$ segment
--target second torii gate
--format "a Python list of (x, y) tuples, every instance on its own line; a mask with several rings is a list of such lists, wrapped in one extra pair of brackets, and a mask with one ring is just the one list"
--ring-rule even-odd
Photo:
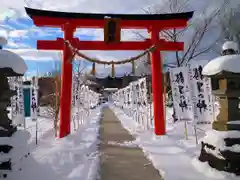
[[(54, 41), (39, 40), (37, 43), (37, 49), (42, 50), (63, 50), (62, 78), (60, 110), (60, 138), (70, 134), (71, 105), (72, 73), (72, 64), (68, 61), (72, 56), (72, 52), (69, 48), (66, 42), (67, 41), (72, 44), (72, 46), (81, 50), (145, 50), (149, 48), (153, 45), (156, 45), (156, 49), (151, 53), (153, 97), (154, 109), (154, 115), (155, 135), (164, 135), (166, 131), (165, 125), (163, 95), (162, 80), (162, 65), (160, 51), (180, 51), (184, 49), (184, 43), (180, 42), (169, 42), (163, 39), (159, 39), (159, 33), (164, 30), (169, 29), (186, 27), (188, 20), (193, 17), (193, 12), (180, 13), (174, 14), (153, 14), (149, 15), (143, 14), (102, 14), (80, 13), (71, 13), (52, 11), (40, 10), (28, 8), (25, 8), (27, 13), (32, 19), (37, 27), (50, 27), (61, 28), (64, 33), (64, 38), (58, 38)], [(74, 33), (77, 28), (104, 28), (105, 41), (82, 41), (77, 38), (74, 38)], [(150, 32), (151, 38), (141, 42), (128, 41), (126, 42), (121, 41), (120, 35), (121, 29), (146, 29)]]

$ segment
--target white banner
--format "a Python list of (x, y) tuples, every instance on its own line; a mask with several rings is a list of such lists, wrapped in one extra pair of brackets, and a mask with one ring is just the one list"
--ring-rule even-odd
[(31, 86), (31, 92), (30, 96), (31, 100), (31, 116), (32, 120), (37, 120), (38, 114), (38, 79), (37, 77), (33, 77), (32, 79)]
[(142, 129), (148, 129), (152, 127), (151, 118), (150, 120), (148, 110), (147, 93), (147, 89), (146, 78), (142, 78), (132, 82), (127, 86), (121, 89), (120, 89), (112, 95), (112, 99), (113, 99), (115, 105), (123, 109), (123, 110), (128, 116), (132, 117), (135, 122), (137, 123), (139, 128)]
[(77, 88), (78, 83), (77, 85), (77, 80), (75, 76), (73, 74), (72, 85), (72, 98), (71, 113), (71, 120), (73, 123), (73, 127), (75, 131), (77, 128), (78, 123), (77, 123), (79, 119), (77, 116), (78, 116), (78, 108), (77, 110), (76, 106), (78, 103), (78, 97), (77, 90), (78, 86)]
[(8, 79), (10, 80), (9, 81), (10, 89), (15, 90), (17, 94), (15, 96), (11, 97), (11, 117), (13, 124), (19, 125), (23, 125), (25, 121), (24, 113), (24, 103), (23, 86), (23, 77), (12, 77)]
[(194, 115), (194, 119), (196, 123), (210, 123), (214, 118), (214, 114), (213, 97), (211, 89), (211, 79), (203, 76), (202, 73), (203, 65), (206, 63), (197, 62), (196, 64), (192, 64), (188, 69), (189, 73), (189, 79), (191, 84), (192, 94), (193, 111)]
[(18, 90), (17, 94), (18, 98), (18, 107), (19, 105), (18, 112), (18, 118), (16, 119), (17, 123), (16, 121), (17, 124), (21, 124), (23, 125), (25, 121), (24, 103), (23, 85), (23, 79), (22, 77), (18, 77)]
[(73, 123), (74, 131), (78, 129), (79, 125), (84, 123), (86, 119), (90, 114), (90, 113), (89, 109), (94, 107), (98, 105), (99, 99), (99, 94), (93, 91), (87, 86), (79, 84), (81, 82), (79, 82), (75, 80), (77, 79), (73, 80), (72, 93), (72, 100), (71, 119)]
[(76, 77), (73, 76), (72, 85), (72, 106), (75, 106), (77, 102), (78, 96), (78, 90), (79, 86), (78, 88), (78, 83), (81, 83), (77, 81)]
[[(13, 120), (17, 115), (18, 103), (17, 105), (18, 100), (18, 96), (16, 95), (15, 95), (11, 97), (11, 119)], [(16, 78), (14, 77), (10, 77), (9, 80), (9, 85), (10, 89), (16, 91), (16, 94), (18, 90), (17, 81), (16, 83)]]
[(170, 77), (172, 90), (173, 102), (175, 109), (177, 118), (181, 120), (193, 120), (193, 109), (192, 105), (191, 92), (189, 79), (188, 74), (188, 67), (180, 67), (178, 68), (174, 68), (170, 70)]

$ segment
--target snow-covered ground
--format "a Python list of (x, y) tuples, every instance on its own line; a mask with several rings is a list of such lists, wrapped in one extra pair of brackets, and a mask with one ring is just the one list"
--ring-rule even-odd
[[(96, 180), (98, 177), (99, 163), (98, 140), (99, 132), (99, 122), (101, 115), (101, 106), (91, 111), (89, 118), (84, 121), (77, 131), (73, 131), (68, 137), (61, 139), (54, 138), (53, 121), (49, 118), (40, 116), (38, 120), (38, 136), (37, 134), (38, 143), (36, 146), (36, 122), (28, 118), (26, 120), (26, 132), (22, 127), (13, 137), (10, 142), (14, 147), (10, 154), (13, 162), (13, 172), (9, 174), (8, 179), (31, 180), (31, 179), (38, 180), (51, 180), (55, 179), (64, 180)], [(122, 110), (109, 104), (126, 129), (137, 138), (135, 141), (121, 143), (116, 143), (121, 146), (133, 147), (140, 146), (145, 154), (153, 163), (165, 180), (200, 180), (204, 179), (209, 180), (219, 179), (230, 180), (235, 180), (239, 179), (232, 175), (219, 172), (211, 168), (206, 164), (198, 162), (197, 158), (200, 154), (200, 142), (204, 137), (207, 130), (211, 129), (211, 125), (199, 125), (197, 128), (197, 138), (196, 140), (194, 128), (191, 124), (187, 124), (188, 136), (186, 140), (185, 127), (184, 122), (173, 123), (172, 116), (172, 109), (167, 109), (166, 113), (167, 119), (166, 124), (167, 136), (156, 137), (152, 130), (147, 130), (139, 127), (132, 118), (128, 117)], [(117, 144), (114, 142), (107, 142), (110, 144)]]
[(16, 157), (13, 161), (13, 171), (8, 175), (8, 179), (29, 180), (33, 179), (36, 180), (51, 180), (55, 179), (62, 180), (68, 179), (69, 180), (95, 180), (98, 175), (98, 164), (99, 158), (98, 150), (99, 120), (101, 116), (101, 107), (91, 110), (91, 113), (88, 119), (86, 119), (85, 123), (80, 126), (78, 130), (65, 138), (59, 139), (54, 138), (53, 123), (51, 119), (44, 117), (39, 117), (38, 122), (38, 144), (35, 143), (36, 131), (36, 122), (26, 119), (26, 131), (20, 129), (13, 137), (11, 143), (14, 147), (14, 150), (11, 155)]
[(186, 139), (185, 130), (185, 123), (181, 122), (173, 123), (172, 116), (172, 109), (167, 109), (166, 114), (167, 118), (166, 127), (167, 131), (167, 135), (163, 136), (156, 137), (152, 130), (144, 131), (140, 130), (138, 125), (120, 109), (111, 105), (111, 109), (112, 108), (123, 125), (130, 133), (136, 137), (136, 140), (133, 142), (126, 142), (128, 147), (130, 143), (133, 146), (139, 145), (142, 149), (145, 154), (153, 163), (155, 167), (163, 177), (166, 180), (201, 180), (206, 179), (210, 180), (217, 179), (231, 180), (240, 179), (235, 176), (230, 174), (225, 173), (221, 173), (213, 169), (205, 163), (199, 162), (197, 158), (200, 154), (200, 145), (201, 141), (204, 137), (207, 130), (211, 129), (211, 125), (198, 125), (197, 130), (197, 139), (196, 139), (194, 127), (190, 124), (187, 125), (188, 133), (188, 139)]

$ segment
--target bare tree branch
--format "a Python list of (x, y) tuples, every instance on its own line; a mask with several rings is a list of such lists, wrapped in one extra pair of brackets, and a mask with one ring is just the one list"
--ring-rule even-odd
[(239, 45), (240, 47), (240, 24), (239, 26), (240, 20), (239, 22), (240, 16), (240, 11), (239, 9), (240, 5), (239, 3), (237, 7), (231, 7), (230, 3), (223, 11), (221, 16), (220, 17), (220, 23), (221, 29), (223, 32), (222, 40), (231, 40), (236, 41)]
[[(205, 39), (206, 35), (209, 31), (214, 29), (213, 26), (215, 22), (218, 18), (225, 7), (227, 0), (222, 4), (222, 5), (210, 14), (209, 13), (208, 17), (204, 16), (196, 22), (191, 21), (187, 27), (180, 30), (172, 29), (174, 30), (165, 30), (161, 32), (161, 37), (166, 39), (170, 41), (177, 42), (181, 38), (186, 38), (187, 40), (185, 43), (187, 46), (184, 52), (175, 52), (175, 59), (178, 66), (182, 66), (182, 65), (187, 63), (193, 59), (203, 54), (210, 52), (214, 47), (219, 39), (219, 37), (213, 38), (211, 43), (203, 44)], [(161, 13), (165, 12), (172, 13), (177, 13), (182, 12), (189, 9), (189, 4), (190, 0), (168, 0), (163, 6), (159, 5), (147, 10), (143, 10), (147, 13)], [(146, 38), (140, 33), (134, 33), (141, 38)], [(208, 14), (206, 11), (201, 14)], [(240, 38), (240, 36), (234, 38)]]

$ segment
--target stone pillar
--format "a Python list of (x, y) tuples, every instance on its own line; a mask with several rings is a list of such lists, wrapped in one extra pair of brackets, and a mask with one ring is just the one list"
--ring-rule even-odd
[[(12, 163), (11, 152), (14, 148), (11, 143), (11, 139), (14, 134), (17, 130), (16, 126), (12, 125), (12, 121), (8, 116), (9, 110), (8, 112), (7, 108), (11, 103), (11, 97), (15, 95), (16, 93), (15, 91), (10, 89), (8, 81), (8, 77), (18, 76), (22, 76), (18, 70), (21, 69), (20, 72), (21, 70), (21, 74), (24, 67), (26, 72), (27, 69), (26, 64), (22, 58), (11, 52), (6, 50), (2, 50), (2, 45), (6, 45), (7, 41), (4, 37), (0, 37), (0, 66), (1, 64), (0, 71), (0, 143), (0, 151), (1, 155), (0, 156), (4, 156), (4, 158), (0, 158), (0, 170), (1, 174), (0, 179), (3, 178), (7, 178), (8, 173), (12, 170)], [(5, 63), (2, 63), (5, 61), (9, 61), (8, 66), (9, 67), (4, 67)], [(16, 67), (16, 64), (18, 64), (18, 67)], [(3, 137), (3, 142), (2, 140)]]
[(15, 95), (16, 95), (16, 92), (12, 90), (10, 90), (7, 77), (3, 74), (0, 73), (0, 82), (1, 86), (0, 91), (0, 127), (2, 127), (0, 130), (0, 137), (11, 137), (13, 133), (17, 131), (16, 127), (12, 126), (12, 120), (9, 119), (8, 115), (9, 111), (7, 109), (11, 102), (10, 98)]
[(216, 118), (213, 123), (213, 130), (207, 132), (205, 137), (201, 143), (202, 146), (201, 151), (199, 158), (200, 162), (206, 162), (212, 167), (218, 170), (236, 174), (238, 177), (240, 174), (240, 151), (235, 147), (240, 146), (240, 112), (239, 108), (240, 86), (240, 66), (238, 71), (235, 66), (240, 60), (240, 55), (236, 55), (236, 48), (232, 44), (228, 42), (227, 46), (231, 45), (231, 49), (223, 48), (225, 53), (224, 57), (220, 57), (213, 60), (208, 63), (203, 69), (203, 74), (211, 78), (212, 82), (212, 90), (213, 94), (219, 99), (220, 112)]
[[(237, 76), (236, 75), (234, 79), (228, 72), (229, 79), (227, 76), (225, 79), (219, 79), (218, 81), (219, 85), (219, 89), (215, 90), (213, 90), (213, 94), (217, 97), (219, 98), (220, 112), (218, 116), (217, 117), (216, 121), (213, 122), (213, 129), (220, 131), (235, 130), (240, 130), (240, 124), (234, 124), (234, 121), (236, 121), (240, 120), (240, 114), (239, 107), (240, 99), (239, 101), (240, 92), (237, 90), (240, 89), (240, 82), (238, 78), (240, 78), (240, 77)], [(239, 88), (238, 87), (239, 84)]]
[[(233, 84), (237, 85), (240, 77), (240, 73), (238, 76), (231, 77), (229, 73), (227, 74), (222, 74), (226, 77), (223, 79), (219, 79), (218, 82), (219, 84), (218, 89), (214, 90), (215, 87), (213, 87), (213, 94), (219, 98), (220, 112), (216, 119), (213, 123), (213, 132), (210, 132), (211, 136), (207, 133), (210, 137), (206, 137), (202, 142), (202, 146), (201, 153), (198, 159), (203, 162), (208, 162), (210, 166), (219, 170), (220, 171), (224, 171), (237, 174), (235, 175), (240, 175), (240, 153), (232, 151), (234, 145), (240, 145), (240, 124), (234, 122), (240, 121), (239, 104), (239, 100), (240, 92)], [(218, 143), (210, 143), (214, 141)], [(225, 144), (223, 147), (221, 143)]]

